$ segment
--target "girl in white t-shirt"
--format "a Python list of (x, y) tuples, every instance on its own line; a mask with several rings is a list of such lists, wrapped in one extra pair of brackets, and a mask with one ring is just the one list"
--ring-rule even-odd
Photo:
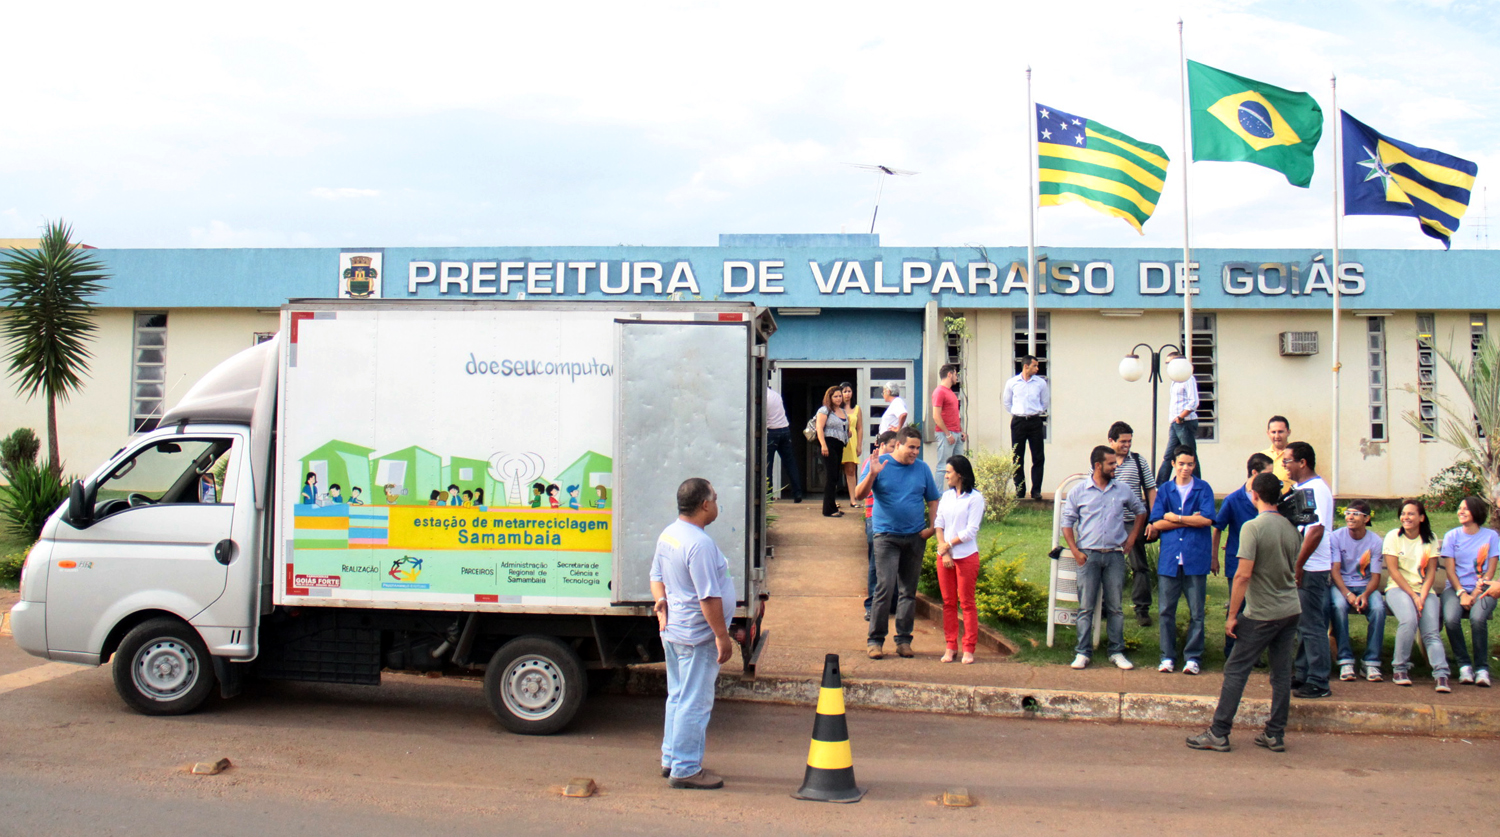
[(1388, 612), (1399, 619), (1393, 658), (1393, 684), (1411, 687), (1410, 670), (1412, 649), (1416, 635), (1420, 631), (1424, 648), (1431, 664), (1438, 692), (1450, 692), (1448, 663), (1440, 634), (1441, 610), (1439, 595), (1443, 583), (1438, 580), (1443, 574), (1424, 505), (1419, 499), (1403, 500), (1400, 513), (1400, 526), (1387, 534), (1384, 544), (1383, 568), (1385, 579), (1385, 599)]
[(963, 454), (948, 458), (943, 472), (946, 489), (940, 499), (934, 524), (937, 541), (937, 572), (943, 605), (943, 619), (946, 647), (942, 662), (952, 662), (958, 649), (958, 608), (963, 608), (964, 624), (962, 664), (973, 664), (977, 642), (978, 621), (975, 600), (976, 585), (980, 561), (976, 539), (986, 509), (983, 497), (975, 488), (975, 478), (971, 462)]

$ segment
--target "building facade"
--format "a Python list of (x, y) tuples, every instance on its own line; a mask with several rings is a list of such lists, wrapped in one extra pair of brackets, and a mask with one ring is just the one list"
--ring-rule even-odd
[[(954, 358), (963, 364), (962, 398), (972, 446), (1009, 449), (1009, 422), (999, 398), (1028, 346), (1026, 251), (1014, 247), (891, 248), (866, 235), (724, 235), (717, 247), (508, 247), (182, 250), (96, 250), (112, 278), (98, 302), (100, 327), (85, 388), (60, 408), (60, 434), (66, 471), (87, 473), (135, 431), (148, 427), (216, 363), (277, 331), (279, 306), (289, 299), (335, 297), (434, 300), (605, 299), (753, 301), (774, 311), (779, 329), (770, 342), (774, 379), (796, 430), (812, 415), (829, 385), (852, 383), (868, 429), (879, 424), (884, 383), (901, 384), (915, 421), (926, 423), (938, 367)], [(1328, 252), (1280, 250), (1199, 250), (1185, 271), (1180, 250), (1038, 248), (1036, 353), (1052, 386), (1044, 492), (1069, 474), (1086, 471), (1089, 452), (1116, 419), (1134, 425), (1138, 452), (1151, 447), (1152, 386), (1120, 377), (1119, 362), (1135, 345), (1181, 345), (1183, 293), (1192, 291), (1194, 365), (1203, 401), (1199, 436), (1204, 475), (1222, 495), (1242, 480), (1245, 458), (1266, 447), (1265, 420), (1276, 413), (1290, 419), (1292, 436), (1315, 446), (1322, 474), (1333, 478), (1333, 269)], [(1337, 278), (1340, 290), (1337, 488), (1341, 494), (1388, 497), (1420, 493), (1457, 452), (1436, 438), (1440, 399), (1463, 405), (1464, 397), (1438, 351), (1468, 358), (1474, 340), (1485, 338), (1499, 296), (1486, 285), (1500, 269), (1500, 258), (1488, 251), (1365, 250), (1343, 252)], [(22, 425), (43, 431), (46, 405), (14, 396), (0, 403), (0, 434)], [(794, 432), (803, 471), (821, 488), (814, 450)], [(1158, 456), (1165, 442), (1169, 381), (1160, 386)], [(462, 347), (435, 346), (434, 362), (466, 361)], [(950, 317), (963, 317), (967, 338), (949, 337)], [(540, 359), (560, 347), (536, 347)]]

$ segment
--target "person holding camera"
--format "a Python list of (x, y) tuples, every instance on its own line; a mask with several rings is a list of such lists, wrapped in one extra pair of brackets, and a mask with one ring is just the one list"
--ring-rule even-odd
[(1299, 631), (1300, 644), (1296, 654), (1293, 681), (1294, 694), (1301, 698), (1323, 698), (1331, 695), (1328, 682), (1331, 665), (1328, 640), (1328, 602), (1331, 583), (1331, 535), (1334, 516), (1333, 496), (1328, 485), (1316, 472), (1316, 455), (1312, 446), (1305, 442), (1291, 442), (1284, 453), (1285, 466), (1297, 492), (1301, 492), (1313, 508), (1315, 516), (1299, 527), (1304, 539), (1297, 559), (1296, 576), (1301, 604)]

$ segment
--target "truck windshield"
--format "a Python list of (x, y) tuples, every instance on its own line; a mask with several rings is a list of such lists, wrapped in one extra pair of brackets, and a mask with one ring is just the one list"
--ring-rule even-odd
[(216, 464), (233, 444), (229, 439), (190, 439), (186, 440), (165, 440), (140, 451), (116, 468), (99, 484), (95, 508), (101, 508), (110, 501), (122, 500), (136, 504), (216, 502), (222, 484), (217, 482), (211, 489), (205, 481), (212, 479), (222, 480), (222, 474), (216, 475)]

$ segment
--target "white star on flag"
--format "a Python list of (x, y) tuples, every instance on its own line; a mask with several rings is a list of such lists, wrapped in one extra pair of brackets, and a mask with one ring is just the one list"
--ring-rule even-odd
[(1083, 145), (1085, 140), (1083, 134), (1079, 134), (1075, 136), (1075, 143), (1078, 145)]
[(1049, 111), (1044, 108), (1040, 111), (1042, 119), (1046, 119), (1050, 118)]
[(1043, 139), (1051, 139), (1051, 133), (1049, 130), (1043, 129), (1041, 135)]

